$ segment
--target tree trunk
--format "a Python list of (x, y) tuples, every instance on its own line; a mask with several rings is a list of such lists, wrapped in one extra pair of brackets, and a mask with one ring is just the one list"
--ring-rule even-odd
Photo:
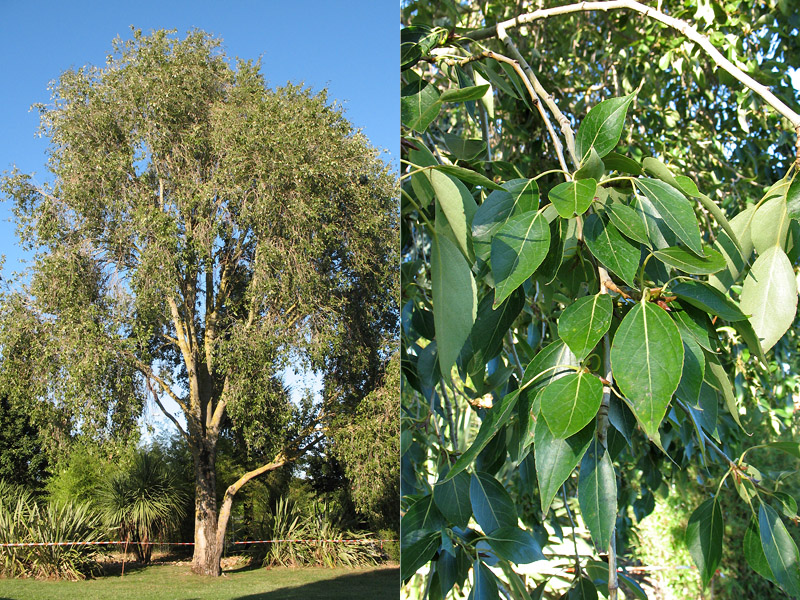
[(192, 447), (195, 471), (195, 521), (194, 552), (192, 562), (192, 569), (195, 573), (212, 576), (219, 576), (221, 572), (220, 561), (222, 548), (217, 539), (217, 513), (215, 460), (216, 440), (201, 439)]

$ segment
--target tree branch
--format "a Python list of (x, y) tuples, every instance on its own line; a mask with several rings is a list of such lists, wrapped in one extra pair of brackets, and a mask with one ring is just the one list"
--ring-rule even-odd
[(653, 19), (677, 31), (702, 48), (715, 64), (757, 94), (777, 112), (789, 120), (796, 130), (800, 129), (800, 115), (792, 110), (766, 87), (755, 80), (722, 55), (713, 45), (707, 37), (699, 33), (695, 27), (686, 22), (667, 15), (655, 9), (634, 0), (609, 0), (605, 1), (591, 1), (537, 10), (491, 26), (468, 33), (465, 37), (472, 40), (480, 40), (500, 36), (500, 31), (516, 27), (554, 16), (579, 12), (604, 11), (623, 9), (631, 10)]
[(163, 414), (167, 417), (174, 423), (178, 430), (185, 439), (190, 440), (188, 435), (179, 422), (171, 413), (166, 410), (152, 386), (151, 382), (149, 377), (145, 377), (146, 385), (147, 387)]
[(483, 58), (490, 58), (511, 65), (520, 77), (528, 92), (531, 98), (532, 102), (536, 107), (542, 117), (548, 132), (553, 142), (560, 165), (568, 179), (569, 170), (566, 164), (563, 153), (563, 148), (560, 140), (554, 130), (547, 114), (541, 104), (540, 99), (518, 61), (497, 53), (490, 51), (485, 51), (457, 62), (460, 67)]
[(579, 161), (575, 152), (575, 142), (574, 133), (568, 119), (560, 110), (554, 100), (552, 95), (547, 92), (541, 84), (528, 63), (521, 54), (511, 38), (507, 34), (505, 29), (500, 26), (497, 27), (498, 36), (505, 44), (513, 56), (518, 61), (532, 86), (536, 92), (544, 101), (547, 106), (553, 114), (559, 124), (566, 143), (568, 153), (576, 169), (579, 167)]
[(123, 353), (133, 360), (137, 369), (144, 375), (147, 380), (151, 379), (157, 382), (160, 386), (180, 407), (184, 412), (188, 419), (190, 415), (184, 402), (176, 395), (165, 381), (160, 377), (148, 366), (142, 362), (134, 355), (128, 351), (123, 351)]

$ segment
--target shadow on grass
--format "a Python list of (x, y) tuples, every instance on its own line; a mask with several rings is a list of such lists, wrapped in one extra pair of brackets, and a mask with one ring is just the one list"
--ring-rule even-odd
[(398, 599), (400, 595), (400, 573), (399, 568), (387, 568), (369, 572), (344, 575), (334, 578), (293, 587), (288, 587), (257, 594), (251, 594), (237, 597), (232, 600), (369, 600)]

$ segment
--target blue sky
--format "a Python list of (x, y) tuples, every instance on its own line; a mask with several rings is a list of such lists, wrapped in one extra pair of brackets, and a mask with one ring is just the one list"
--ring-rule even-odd
[[(389, 151), (382, 156), (398, 170), (399, 80), (396, 67), (399, 63), (399, 6), (393, 0), (352, 0), (345, 2), (306, 0), (299, 2), (272, 0), (230, 0), (226, 2), (160, 0), (137, 0), (133, 2), (29, 1), (0, 0), (0, 131), (0, 173), (16, 165), (22, 172), (35, 173), (37, 182), (49, 181), (46, 165), (47, 139), (37, 138), (38, 114), (28, 110), (33, 103), (49, 101), (48, 83), (66, 69), (90, 64), (103, 66), (115, 37), (131, 38), (131, 24), (145, 32), (155, 29), (176, 29), (180, 35), (196, 27), (223, 39), (223, 45), (228, 57), (262, 58), (262, 72), (272, 88), (301, 81), (316, 91), (328, 87), (329, 97), (343, 103), (347, 118), (369, 138), (374, 146)], [(0, 274), (6, 280), (11, 272), (21, 270), (26, 255), (18, 247), (8, 203), (0, 202), (0, 253), (7, 258)], [(301, 374), (286, 376), (293, 387), (318, 385), (314, 378)], [(162, 425), (156, 410), (147, 419)]]

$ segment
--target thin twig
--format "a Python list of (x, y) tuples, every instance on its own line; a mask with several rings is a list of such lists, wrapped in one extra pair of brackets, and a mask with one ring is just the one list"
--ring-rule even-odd
[(713, 45), (707, 37), (699, 33), (695, 27), (686, 22), (667, 15), (655, 9), (634, 0), (610, 0), (606, 1), (584, 2), (544, 9), (539, 9), (492, 26), (470, 32), (465, 37), (475, 41), (498, 36), (501, 30), (517, 27), (554, 16), (579, 12), (604, 11), (623, 9), (633, 10), (676, 30), (703, 49), (717, 65), (761, 97), (774, 109), (789, 120), (795, 128), (800, 129), (800, 115), (792, 110), (766, 87), (753, 79), (721, 54)]

